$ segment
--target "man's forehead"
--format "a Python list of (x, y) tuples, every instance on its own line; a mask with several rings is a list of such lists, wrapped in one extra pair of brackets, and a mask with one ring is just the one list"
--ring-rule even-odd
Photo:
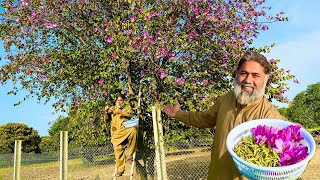
[(244, 72), (255, 73), (260, 73), (258, 74), (264, 73), (264, 67), (259, 63), (252, 60), (250, 61), (248, 61), (243, 64), (242, 65), (239, 70), (241, 72), (246, 71)]

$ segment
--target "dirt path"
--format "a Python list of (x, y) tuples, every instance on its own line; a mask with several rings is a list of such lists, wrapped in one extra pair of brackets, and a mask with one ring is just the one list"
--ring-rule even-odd
[[(184, 161), (188, 161), (202, 157), (202, 160), (206, 159), (204, 163), (208, 163), (209, 160), (210, 162), (210, 152), (194, 152), (196, 153), (184, 154), (183, 155), (167, 156), (166, 158), (168, 177), (174, 177), (171, 179), (178, 179), (177, 174), (178, 168), (182, 171), (187, 171), (184, 176), (186, 176), (186, 174), (193, 175), (195, 176), (197, 172), (199, 169), (190, 169), (189, 171), (184, 167), (182, 162)], [(305, 171), (302, 176), (302, 180), (320, 180), (320, 145), (317, 145), (317, 149), (314, 156), (308, 164), (308, 165)], [(107, 169), (111, 170), (108, 176), (112, 176), (114, 172), (114, 165), (108, 165)], [(186, 163), (190, 166), (194, 165), (199, 166), (201, 165), (201, 162), (198, 163), (197, 160), (193, 160), (194, 163)], [(206, 170), (201, 167), (200, 170), (205, 172), (204, 173), (206, 174)], [(139, 179), (138, 175), (134, 174), (135, 179)], [(118, 178), (121, 179), (128, 179), (130, 178), (121, 177), (123, 178)], [(183, 178), (183, 177), (180, 179), (190, 179), (187, 177)], [(189, 178), (192, 179), (196, 179), (194, 178)], [(173, 173), (173, 175), (171, 174), (169, 173)]]
[[(166, 163), (168, 180), (196, 180), (205, 179), (206, 177), (208, 166), (210, 162), (210, 151), (201, 151), (197, 150), (189, 150), (172, 153), (166, 157)], [(95, 166), (84, 166), (81, 159), (68, 161), (68, 180), (111, 180), (114, 173), (115, 164), (113, 163), (106, 164)], [(38, 164), (30, 166), (23, 166), (21, 170), (21, 180), (59, 180), (59, 162), (49, 164)], [(320, 180), (320, 145), (318, 145), (315, 155), (309, 163), (302, 177), (303, 180)], [(5, 180), (12, 179), (13, 173), (12, 167), (8, 168), (0, 169), (0, 180)], [(129, 180), (129, 177), (121, 177), (117, 180)], [(134, 180), (140, 179), (136, 172), (134, 174)], [(127, 169), (130, 169), (130, 165), (127, 163)]]

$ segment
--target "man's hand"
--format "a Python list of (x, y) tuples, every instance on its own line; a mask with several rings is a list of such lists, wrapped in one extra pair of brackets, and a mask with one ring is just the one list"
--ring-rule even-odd
[(176, 113), (179, 109), (180, 111), (180, 105), (177, 99), (175, 100), (176, 102), (175, 106), (173, 106), (169, 104), (163, 106), (163, 112), (164, 112), (170, 117), (175, 117), (176, 115)]
[(122, 110), (120, 109), (116, 109), (115, 111), (114, 109), (114, 114), (122, 114)]
[(108, 107), (109, 108), (105, 108), (105, 113), (110, 115), (111, 113), (112, 115), (114, 111), (110, 108)]

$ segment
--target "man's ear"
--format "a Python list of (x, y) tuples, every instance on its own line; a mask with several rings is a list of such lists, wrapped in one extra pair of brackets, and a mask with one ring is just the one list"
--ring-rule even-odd
[(266, 80), (265, 84), (266, 82), (266, 88), (269, 84), (270, 86), (270, 84), (272, 80), (271, 76), (268, 74), (266, 74), (266, 78), (265, 82)]

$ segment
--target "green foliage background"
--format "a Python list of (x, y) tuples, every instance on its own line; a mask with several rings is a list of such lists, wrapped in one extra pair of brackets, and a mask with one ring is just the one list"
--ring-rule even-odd
[(320, 82), (317, 83), (309, 85), (307, 89), (306, 90), (299, 93), (295, 96), (292, 102), (286, 110), (286, 113), (285, 113), (289, 120), (300, 123), (302, 125), (306, 128), (319, 128), (320, 126)]
[(39, 134), (38, 136), (38, 132), (31, 127), (29, 127), (26, 125), (22, 123), (6, 123), (8, 124), (1, 125), (0, 128), (0, 154), (13, 153), (14, 151), (15, 144), (15, 140), (22, 140), (22, 152), (28, 153), (32, 152), (36, 153), (40, 152), (39, 146), (38, 146), (41, 140)]

